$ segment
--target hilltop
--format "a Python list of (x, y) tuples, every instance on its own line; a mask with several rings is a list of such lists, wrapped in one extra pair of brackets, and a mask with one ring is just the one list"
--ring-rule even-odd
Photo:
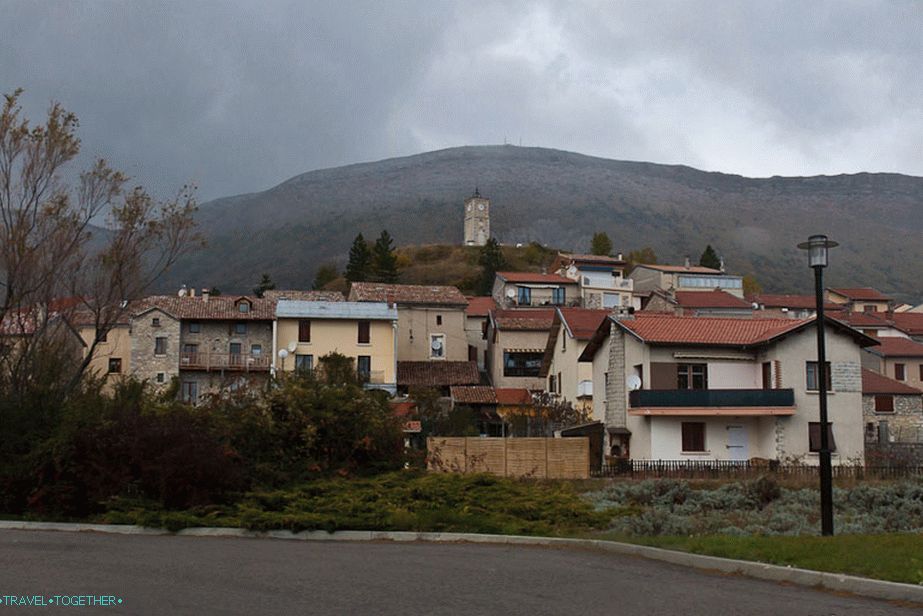
[(210, 245), (180, 263), (165, 284), (221, 285), (229, 291), (249, 289), (263, 272), (269, 272), (280, 286), (309, 287), (317, 267), (327, 261), (343, 266), (352, 238), (360, 231), (369, 239), (388, 228), (399, 246), (462, 243), (462, 203), (476, 186), (491, 199), (493, 235), (506, 244), (537, 242), (567, 250), (586, 251), (593, 231), (607, 231), (619, 253), (651, 245), (662, 262), (680, 262), (687, 254), (696, 260), (707, 242), (716, 247), (732, 273), (755, 273), (766, 291), (809, 291), (812, 280), (803, 255), (794, 246), (813, 232), (825, 232), (842, 244), (832, 255), (826, 281), (835, 286), (872, 286), (907, 299), (923, 297), (918, 269), (923, 260), (923, 178), (886, 173), (754, 179), (679, 166), (610, 160), (550, 149), (507, 146), (472, 146), (308, 172), (265, 191), (219, 199), (202, 205), (197, 216)]

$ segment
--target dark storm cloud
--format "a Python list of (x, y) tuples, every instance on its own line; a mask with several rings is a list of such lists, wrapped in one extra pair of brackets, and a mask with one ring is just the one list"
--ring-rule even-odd
[(509, 142), (564, 148), (608, 157), (678, 163), (752, 175), (831, 173), (888, 169), (922, 176), (923, 86), (918, 76), (923, 57), (923, 5), (915, 3), (540, 3), (345, 2), (239, 3), (35, 3), (6, 0), (0, 3), (0, 88), (25, 87), (27, 112), (36, 118), (52, 98), (78, 113), (86, 153), (105, 156), (163, 194), (192, 179), (204, 198), (260, 190), (305, 170), (464, 144)]

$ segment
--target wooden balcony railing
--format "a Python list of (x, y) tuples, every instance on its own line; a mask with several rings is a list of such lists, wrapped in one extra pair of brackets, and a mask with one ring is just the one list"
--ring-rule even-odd
[(269, 356), (222, 353), (182, 352), (180, 356), (180, 368), (192, 370), (225, 370), (249, 372), (254, 371), (268, 371), (270, 367), (270, 360)]

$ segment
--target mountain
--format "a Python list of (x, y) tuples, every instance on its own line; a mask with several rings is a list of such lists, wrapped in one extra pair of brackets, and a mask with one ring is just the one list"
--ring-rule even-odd
[(398, 244), (461, 243), (464, 199), (477, 188), (491, 199), (491, 231), (503, 243), (535, 242), (585, 252), (594, 231), (607, 231), (619, 253), (651, 245), (662, 262), (680, 262), (687, 254), (696, 262), (707, 243), (715, 247), (732, 273), (755, 274), (766, 291), (807, 292), (814, 282), (803, 252), (794, 247), (813, 233), (825, 233), (842, 244), (832, 251), (825, 281), (832, 286), (873, 286), (903, 299), (923, 298), (920, 266), (923, 262), (923, 178), (887, 173), (865, 173), (832, 176), (752, 178), (698, 170), (684, 166), (611, 160), (551, 149), (508, 146), (472, 146), (308, 172), (262, 192), (223, 198), (203, 204), (197, 215), (209, 247), (183, 260), (172, 272), (168, 285), (218, 286), (225, 291), (247, 291), (267, 271), (280, 286), (308, 287), (319, 264), (332, 261), (342, 266), (353, 238), (359, 232), (372, 239), (387, 228)]

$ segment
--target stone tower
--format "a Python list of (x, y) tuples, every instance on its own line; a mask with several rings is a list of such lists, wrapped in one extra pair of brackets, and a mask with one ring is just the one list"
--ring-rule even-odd
[(465, 200), (464, 233), (464, 245), (469, 246), (484, 246), (490, 237), (490, 222), (489, 218), (490, 204), (489, 199), (481, 196), (476, 187), (474, 194)]

